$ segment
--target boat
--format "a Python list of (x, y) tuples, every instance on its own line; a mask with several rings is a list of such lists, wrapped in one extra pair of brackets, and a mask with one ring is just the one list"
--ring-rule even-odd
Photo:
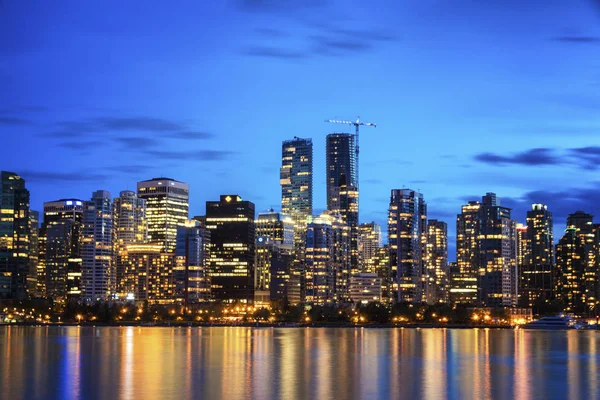
[(580, 329), (580, 326), (572, 317), (562, 316), (550, 316), (544, 317), (538, 320), (532, 321), (528, 323), (521, 326), (520, 329), (543, 330), (563, 330)]

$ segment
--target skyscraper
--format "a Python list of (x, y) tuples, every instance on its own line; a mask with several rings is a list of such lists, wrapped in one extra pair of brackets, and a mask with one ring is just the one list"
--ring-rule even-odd
[(137, 187), (138, 198), (146, 200), (146, 211), (147, 215), (149, 240), (154, 243), (163, 243), (164, 247), (167, 252), (174, 252), (176, 244), (177, 226), (184, 225), (188, 219), (189, 201), (189, 188), (188, 184), (174, 180), (170, 178), (154, 178), (150, 180), (138, 182)]
[(382, 236), (381, 227), (373, 221), (369, 223), (364, 223), (359, 225), (358, 249), (359, 259), (359, 268), (361, 272), (374, 272), (371, 261), (378, 251), (382, 246)]
[(291, 268), (288, 295), (291, 302), (295, 304), (304, 301), (304, 268), (305, 240), (307, 221), (312, 216), (313, 208), (313, 145), (312, 140), (295, 137), (293, 140), (282, 141), (282, 166), (280, 172), (280, 181), (282, 193), (282, 213), (289, 215), (294, 223), (294, 235), (295, 259)]
[(93, 193), (91, 200), (84, 202), (83, 217), (83, 224), (81, 253), (82, 257), (82, 294), (85, 299), (93, 301), (111, 299), (116, 293), (116, 271), (114, 267), (113, 216), (112, 211), (111, 196), (109, 192), (100, 190)]
[(0, 298), (9, 298), (21, 300), (28, 298), (28, 284), (27, 279), (30, 263), (30, 229), (29, 192), (25, 187), (25, 179), (12, 172), (2, 171), (0, 174), (2, 191), (0, 197)]
[(208, 254), (210, 242), (210, 232), (196, 220), (189, 220), (185, 226), (178, 226), (177, 230), (176, 263), (174, 270), (175, 288), (175, 298), (186, 306), (191, 304), (210, 300), (210, 280), (207, 273), (207, 268)]
[(516, 223), (510, 219), (510, 209), (501, 206), (494, 193), (487, 193), (482, 199), (482, 203), (470, 202), (462, 208), (462, 213), (457, 216), (457, 260), (458, 274), (463, 282), (468, 282), (473, 275), (477, 276), (478, 303), (487, 307), (508, 306), (516, 305), (517, 292), (516, 259)]
[(232, 301), (252, 302), (254, 298), (255, 250), (255, 207), (253, 202), (243, 200), (237, 195), (221, 195), (219, 201), (206, 201), (206, 227), (211, 231), (211, 241), (209, 265), (209, 273), (211, 280), (212, 297), (217, 300)]
[(519, 271), (520, 278), (520, 299), (523, 306), (528, 307), (533, 307), (538, 300), (544, 302), (550, 301), (553, 297), (554, 250), (553, 229), (553, 223), (552, 214), (544, 204), (533, 204), (531, 209), (527, 214), (526, 244), (527, 248), (524, 259)]
[(556, 282), (557, 293), (566, 311), (582, 315), (588, 315), (597, 305), (599, 294), (599, 271), (598, 250), (600, 234), (600, 229), (594, 224), (592, 215), (578, 211), (568, 216), (565, 233), (556, 246), (556, 265), (558, 278)]
[(83, 202), (78, 199), (63, 199), (44, 203), (44, 218), (39, 237), (38, 282), (44, 282), (44, 291), (46, 296), (60, 301), (68, 299), (78, 299), (81, 294), (82, 259), (81, 253), (83, 218)]
[(326, 136), (326, 170), (327, 192), (327, 209), (332, 212), (340, 214), (350, 229), (350, 260), (351, 268), (354, 272), (358, 272), (358, 244), (359, 198), (357, 172), (357, 165), (355, 141), (355, 136), (347, 133), (334, 133)]
[(46, 293), (38, 292), (38, 278), (37, 274), (38, 272), (39, 250), (39, 212), (31, 210), (29, 216), (30, 247), (29, 258), (29, 268), (27, 280), (28, 282), (28, 290), (31, 297), (41, 297)]
[(116, 289), (118, 298), (123, 298), (128, 294), (123, 285), (124, 281), (126, 264), (120, 257), (121, 251), (128, 245), (137, 243), (142, 244), (148, 242), (148, 232), (146, 212), (146, 200), (138, 198), (136, 193), (132, 191), (121, 191), (119, 197), (114, 199), (113, 204), (114, 244), (114, 250), (116, 277)]
[(317, 217), (312, 219), (308, 225), (306, 237), (306, 302), (316, 304), (330, 304), (336, 302), (342, 303), (349, 301), (349, 281), (350, 277), (349, 254), (349, 242), (348, 227), (339, 214), (326, 212)]
[(410, 189), (393, 189), (391, 194), (388, 218), (388, 237), (390, 248), (391, 278), (394, 285), (393, 289), (397, 301), (419, 303), (423, 301), (423, 286), (424, 264), (426, 245), (427, 208), (422, 194)]
[(426, 268), (428, 278), (426, 282), (426, 297), (428, 303), (434, 303), (439, 302), (444, 303), (448, 303), (448, 282), (449, 278), (448, 261), (448, 240), (447, 225), (445, 222), (432, 219), (427, 222), (427, 233)]

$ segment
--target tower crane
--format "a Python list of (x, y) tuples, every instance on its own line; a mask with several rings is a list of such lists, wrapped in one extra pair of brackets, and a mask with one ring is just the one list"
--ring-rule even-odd
[(356, 121), (352, 121), (338, 120), (333, 119), (325, 120), (325, 122), (342, 124), (351, 125), (355, 127), (355, 143), (356, 165), (356, 171), (357, 187), (358, 185), (358, 167), (359, 145), (359, 127), (362, 126), (376, 127), (376, 123), (366, 123), (361, 121), (359, 116)]

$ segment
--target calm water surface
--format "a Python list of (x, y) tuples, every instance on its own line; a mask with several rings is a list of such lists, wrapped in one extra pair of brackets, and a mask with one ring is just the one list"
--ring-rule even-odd
[(287, 399), (418, 398), (441, 399), (498, 398), (537, 399), (600, 399), (600, 331), (543, 332), (496, 330), (305, 328), (250, 328), (228, 327), (204, 328), (74, 327), (0, 327), (0, 399), (188, 399), (263, 399), (278, 398)]

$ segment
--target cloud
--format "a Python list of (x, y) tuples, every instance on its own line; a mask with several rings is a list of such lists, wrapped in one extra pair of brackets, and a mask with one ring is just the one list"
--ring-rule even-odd
[(198, 131), (184, 131), (180, 132), (176, 132), (169, 134), (169, 138), (170, 137), (178, 139), (189, 139), (193, 140), (210, 139), (214, 138), (216, 136), (213, 134), (208, 132)]
[(106, 181), (109, 177), (109, 175), (94, 173), (88, 173), (80, 171), (67, 173), (46, 171), (38, 171), (24, 170), (20, 175), (27, 181), (33, 182), (52, 183), (85, 182), (93, 182), (91, 181), (101, 182)]
[[(143, 165), (140, 164), (136, 165), (120, 165), (116, 166), (106, 167), (105, 170), (110, 171), (129, 174), (142, 174), (146, 173), (154, 167), (150, 165)], [(161, 163), (161, 167), (165, 167), (165, 165)]]
[(108, 143), (100, 141), (64, 141), (66, 142), (61, 142), (57, 144), (60, 147), (76, 150), (88, 150), (92, 147), (97, 147), (104, 146)]
[(589, 147), (575, 148), (569, 149), (569, 153), (578, 161), (580, 166), (585, 169), (596, 169), (600, 164), (600, 147), (596, 146), (587, 146)]
[(339, 55), (345, 53), (360, 53), (372, 50), (374, 48), (373, 44), (367, 41), (355, 40), (351, 38), (343, 38), (323, 36), (312, 36), (313, 46), (313, 51), (318, 54), (325, 55)]
[(30, 121), (25, 119), (14, 117), (0, 117), (0, 125), (12, 125), (10, 126), (19, 125), (25, 125), (30, 124)]
[(274, 47), (258, 46), (252, 46), (246, 48), (242, 50), (242, 54), (255, 57), (261, 57), (277, 59), (288, 60), (296, 60), (306, 58), (307, 54), (301, 52), (293, 51), (286, 49)]
[(187, 128), (179, 123), (163, 119), (151, 117), (132, 117), (128, 118), (114, 117), (104, 117), (100, 118), (97, 118), (93, 121), (102, 129), (120, 131), (143, 131), (154, 132), (177, 131), (184, 130)]
[(265, 37), (272, 38), (281, 38), (290, 36), (289, 33), (285, 32), (284, 31), (272, 28), (258, 28), (254, 31), (258, 34)]
[(239, 0), (237, 4), (239, 9), (244, 12), (255, 13), (277, 13), (284, 14), (324, 7), (329, 3), (327, 0), (300, 0), (302, 1), (294, 0)]
[(117, 143), (121, 143), (124, 147), (129, 148), (131, 147), (139, 149), (144, 148), (150, 148), (155, 146), (159, 143), (155, 139), (144, 137), (118, 137), (114, 139)]
[(546, 148), (536, 148), (509, 155), (503, 155), (489, 152), (477, 154), (474, 158), (477, 161), (488, 164), (494, 165), (511, 164), (533, 166), (552, 165), (556, 165), (561, 163), (560, 159), (554, 154), (554, 150)]
[(212, 150), (196, 150), (180, 151), (158, 150), (151, 150), (146, 152), (147, 155), (158, 158), (173, 160), (181, 160), (206, 161), (220, 161), (228, 158), (235, 153), (230, 151)]
[(561, 42), (565, 43), (582, 44), (600, 44), (600, 37), (592, 36), (570, 35), (565, 36), (560, 36), (552, 38), (553, 41)]

